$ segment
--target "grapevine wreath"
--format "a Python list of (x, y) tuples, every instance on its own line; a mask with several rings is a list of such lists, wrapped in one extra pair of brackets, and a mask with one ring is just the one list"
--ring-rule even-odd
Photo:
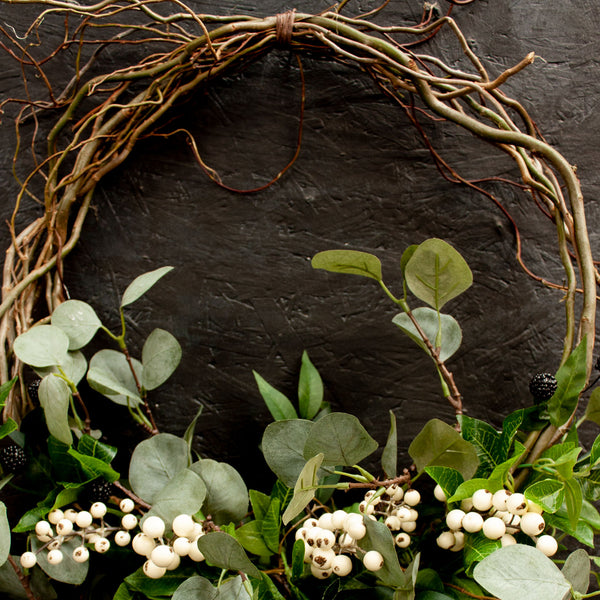
[[(14, 523), (0, 510), (0, 587), (12, 598), (50, 598), (71, 593), (74, 585), (89, 597), (140, 598), (416, 598), (431, 600), (496, 597), (501, 599), (587, 597), (592, 550), (600, 516), (592, 503), (600, 498), (600, 440), (584, 450), (576, 431), (584, 420), (600, 422), (600, 399), (588, 386), (594, 363), (597, 270), (591, 252), (580, 185), (574, 167), (544, 138), (523, 106), (502, 89), (506, 81), (535, 61), (533, 53), (493, 77), (450, 15), (455, 7), (475, 0), (448, 0), (445, 12), (437, 4), (425, 3), (421, 22), (409, 25), (380, 24), (387, 2), (370, 12), (348, 17), (352, 3), (345, 0), (316, 15), (293, 10), (268, 17), (201, 15), (178, 0), (103, 0), (90, 6), (64, 0), (15, 1), (39, 5), (40, 13), (23, 36), (2, 24), (4, 55), (22, 67), (25, 95), (2, 100), (2, 110), (15, 109), (17, 140), (31, 130), (35, 165), (21, 183), (9, 224), (10, 239), (4, 263), (0, 312), (0, 395), (3, 405), (2, 485), (40, 492)], [(498, 148), (517, 164), (523, 196), (544, 211), (554, 225), (565, 283), (553, 283), (530, 272), (522, 261), (519, 231), (515, 228), (518, 263), (543, 285), (560, 290), (566, 322), (560, 370), (536, 375), (530, 385), (533, 406), (507, 414), (501, 430), (463, 414), (462, 397), (446, 362), (460, 345), (460, 326), (441, 307), (471, 286), (472, 273), (463, 258), (448, 242), (434, 238), (406, 249), (401, 260), (403, 296), (395, 297), (384, 281), (378, 257), (349, 249), (320, 252), (312, 258), (312, 267), (374, 279), (400, 311), (393, 322), (431, 357), (457, 420), (452, 426), (433, 418), (415, 438), (408, 451), (414, 464), (398, 469), (395, 416), (381, 459), (382, 475), (374, 475), (358, 464), (378, 446), (355, 416), (333, 411), (323, 401), (323, 384), (306, 352), (300, 370), (298, 407), (255, 372), (258, 388), (274, 420), (265, 430), (260, 449), (279, 480), (268, 493), (252, 489), (230, 465), (196, 455), (191, 446), (196, 419), (182, 438), (158, 431), (147, 395), (170, 377), (182, 356), (178, 342), (169, 332), (157, 328), (146, 338), (140, 361), (129, 353), (125, 310), (171, 271), (163, 266), (137, 277), (120, 296), (121, 332), (108, 330), (89, 303), (67, 297), (63, 281), (65, 260), (79, 240), (100, 180), (125, 162), (140, 139), (183, 136), (198, 164), (217, 185), (231, 189), (204, 160), (190, 131), (173, 124), (173, 114), (199, 90), (265, 56), (275, 48), (288, 50), (302, 70), (304, 55), (341, 63), (360, 70), (409, 117), (444, 177), (473, 188), (499, 204), (480, 184), (460, 176), (438, 153), (420, 123), (425, 119), (447, 121)], [(133, 450), (128, 474), (117, 473), (111, 465), (117, 449), (93, 427), (80, 384), (84, 377), (91, 388), (124, 407), (149, 436)], [(93, 585), (96, 554), (129, 567), (116, 589), (98, 591)], [(443, 31), (462, 51), (462, 62), (452, 65), (422, 50)], [(64, 89), (56, 89), (46, 75), (46, 64), (74, 56), (74, 76)], [(101, 63), (105, 50), (132, 47), (132, 62), (112, 71)], [(42, 44), (48, 22), (65, 29), (60, 44), (48, 52)], [(88, 358), (82, 351), (99, 331), (113, 344)], [(28, 223), (22, 206), (31, 199), (43, 206), (43, 214)], [(296, 151), (288, 165), (258, 191), (276, 182), (293, 164), (301, 150), (303, 105)], [(51, 113), (54, 121), (46, 140), (37, 135), (40, 116)], [(41, 439), (28, 435), (28, 424), (37, 414), (46, 430)], [(29, 95), (27, 83), (32, 75), (44, 84), (44, 96)], [(567, 538), (575, 539), (584, 546), (568, 554)], [(585, 411), (577, 413), (580, 396), (586, 399)], [(410, 308), (415, 299), (427, 305)]]

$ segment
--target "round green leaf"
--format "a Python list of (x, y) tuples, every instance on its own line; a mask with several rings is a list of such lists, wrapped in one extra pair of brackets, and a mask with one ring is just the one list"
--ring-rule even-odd
[(40, 325), (32, 328), (17, 337), (13, 345), (14, 352), (21, 361), (33, 367), (47, 367), (64, 363), (69, 346), (69, 337), (59, 328), (52, 325)]
[(71, 394), (68, 386), (65, 381), (55, 375), (52, 374), (47, 376), (41, 381), (38, 392), (40, 403), (44, 411), (45, 419), (50, 434), (65, 444), (71, 445), (73, 440), (68, 420), (69, 406)]
[[(49, 564), (47, 560), (47, 551), (41, 551), (37, 553), (37, 563), (40, 567), (50, 578), (60, 582), (75, 585), (80, 585), (85, 579), (87, 575), (89, 567), (89, 561), (82, 563), (78, 563), (73, 560), (72, 555), (74, 549), (82, 544), (79, 538), (75, 538), (62, 543), (61, 550), (64, 557), (61, 563), (54, 565)], [(32, 551), (36, 552), (45, 544), (39, 541), (35, 536), (31, 536)]]
[[(437, 337), (439, 331), (440, 337), (440, 351), (439, 358), (443, 362), (450, 358), (460, 347), (462, 340), (462, 332), (458, 323), (451, 315), (439, 313), (431, 308), (425, 307), (419, 307), (412, 311), (414, 317), (430, 342), (435, 346)], [(406, 313), (399, 313), (392, 320), (400, 329), (429, 354), (429, 350), (419, 334), (416, 327), (409, 317)]]
[(197, 600), (201, 598), (203, 600), (216, 600), (219, 596), (219, 590), (212, 585), (208, 579), (198, 576), (193, 576), (182, 583), (173, 594), (172, 600)]
[(245, 516), (248, 511), (249, 499), (247, 487), (239, 473), (230, 465), (210, 459), (203, 459), (192, 464), (189, 468), (201, 477), (206, 487), (206, 498), (202, 508), (204, 514), (210, 514), (216, 524), (223, 524), (239, 521)]
[(129, 481), (134, 492), (151, 505), (169, 482), (181, 471), (187, 467), (188, 461), (188, 451), (186, 442), (179, 437), (166, 433), (162, 433), (142, 442), (136, 446), (132, 455), (129, 468)]
[[(91, 359), (87, 376), (87, 381), (93, 389), (108, 397), (117, 404), (126, 405), (128, 398), (132, 406), (142, 401), (130, 366), (124, 354), (115, 350), (106, 349), (98, 352)], [(139, 382), (141, 381), (142, 369), (141, 363), (135, 359), (131, 360)]]
[(160, 279), (174, 268), (170, 266), (166, 266), (143, 274), (137, 277), (126, 289), (122, 297), (121, 307), (124, 307), (132, 303), (144, 294), (160, 280)]
[(361, 424), (358, 418), (351, 414), (334, 412), (326, 415), (314, 423), (309, 433), (304, 449), (304, 458), (307, 459), (320, 453), (324, 454), (323, 465), (353, 465), (359, 462), (376, 450), (378, 446), (377, 442), (371, 437)]
[(145, 343), (142, 352), (142, 384), (145, 389), (150, 390), (155, 389), (163, 383), (170, 377), (177, 367), (181, 359), (182, 353), (181, 346), (173, 335), (164, 330), (157, 328), (150, 334)]
[(489, 592), (501, 600), (521, 600), (525, 597), (529, 600), (562, 600), (570, 589), (570, 585), (555, 563), (534, 547), (519, 544), (498, 549), (490, 555), (483, 559), (475, 568), (473, 573), (475, 580)]
[(249, 575), (258, 578), (262, 576), (257, 568), (250, 560), (240, 543), (235, 538), (224, 532), (211, 532), (199, 538), (197, 543), (200, 550), (208, 562), (219, 568), (236, 571), (241, 571)]
[(368, 253), (352, 250), (346, 250), (340, 249), (320, 252), (313, 257), (311, 263), (312, 267), (318, 269), (323, 269), (331, 272), (353, 274), (372, 278), (378, 281), (382, 281), (382, 274), (381, 263), (377, 257)]
[(67, 300), (56, 308), (52, 314), (51, 319), (51, 323), (64, 331), (67, 335), (69, 339), (69, 350), (76, 350), (85, 346), (93, 337), (102, 324), (92, 307), (87, 303), (77, 300)]
[(304, 449), (308, 435), (313, 425), (311, 421), (299, 419), (277, 421), (268, 425), (264, 432), (261, 445), (262, 451), (268, 466), (287, 487), (293, 488), (296, 481), (306, 462), (304, 455)]
[(59, 373), (59, 367), (70, 381), (76, 385), (78, 384), (85, 375), (87, 371), (87, 360), (81, 351), (71, 351), (66, 353), (64, 361), (59, 365), (47, 367), (38, 367), (34, 369), (40, 378), (43, 378), (47, 375), (53, 373)]
[(412, 293), (438, 311), (445, 303), (462, 293), (471, 286), (473, 280), (472, 273), (468, 265), (458, 251), (441, 239), (433, 238), (420, 244), (409, 259), (405, 269), (405, 280)]

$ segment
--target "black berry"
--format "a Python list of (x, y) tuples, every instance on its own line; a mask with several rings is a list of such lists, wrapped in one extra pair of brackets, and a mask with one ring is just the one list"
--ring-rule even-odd
[(0, 461), (2, 464), (4, 471), (10, 473), (16, 473), (23, 469), (27, 462), (27, 458), (23, 449), (17, 445), (11, 445), (0, 449)]
[(28, 386), (28, 392), (31, 399), (34, 403), (38, 403), (39, 399), (38, 392), (41, 381), (41, 379), (36, 379), (31, 382)]
[(110, 498), (112, 489), (112, 484), (101, 477), (91, 482), (86, 489), (86, 495), (90, 502), (108, 502)]
[(539, 373), (532, 378), (529, 384), (529, 389), (536, 403), (543, 402), (550, 399), (554, 394), (557, 388), (557, 380), (552, 374), (546, 373)]

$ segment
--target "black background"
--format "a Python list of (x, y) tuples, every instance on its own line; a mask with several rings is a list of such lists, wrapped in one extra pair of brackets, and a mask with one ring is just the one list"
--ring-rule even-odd
[[(70, 296), (90, 302), (107, 325), (118, 328), (118, 296), (136, 275), (167, 264), (176, 268), (144, 298), (126, 310), (134, 355), (155, 326), (170, 330), (183, 345), (183, 360), (173, 379), (151, 396), (160, 430), (181, 435), (201, 405), (205, 408), (197, 428), (194, 447), (204, 456), (232, 463), (256, 488), (271, 481), (258, 448), (263, 429), (271, 419), (257, 391), (252, 369), (294, 399), (301, 355), (305, 348), (324, 378), (327, 398), (335, 409), (356, 414), (379, 443), (385, 442), (391, 409), (397, 417), (402, 451), (432, 415), (451, 422), (453, 412), (442, 397), (430, 360), (390, 322), (397, 311), (373, 281), (311, 270), (310, 257), (320, 250), (345, 247), (375, 253), (382, 259), (386, 283), (400, 294), (399, 261), (405, 247), (431, 237), (445, 238), (463, 254), (474, 271), (474, 287), (446, 307), (463, 326), (464, 345), (450, 362), (468, 414), (499, 425), (508, 411), (531, 403), (526, 384), (533, 373), (558, 369), (564, 324), (561, 293), (545, 289), (522, 272), (515, 259), (515, 238), (507, 219), (486, 197), (443, 180), (432, 165), (428, 152), (401, 110), (381, 94), (366, 76), (350, 68), (305, 57), (306, 109), (302, 150), (296, 163), (280, 181), (260, 194), (237, 195), (215, 186), (195, 163), (183, 139), (143, 141), (126, 164), (100, 184), (79, 245), (66, 262)], [(593, 249), (597, 248), (598, 144), (598, 126), (600, 18), (594, 0), (479, 0), (452, 13), (493, 77), (534, 50), (538, 59), (506, 84), (506, 91), (525, 105), (545, 136), (577, 167), (587, 202)], [(196, 135), (204, 159), (232, 186), (251, 189), (266, 182), (284, 166), (294, 152), (299, 116), (300, 80), (297, 64), (288, 51), (279, 50), (240, 73), (201, 90), (180, 118)], [(494, 183), (486, 185), (514, 215), (525, 239), (524, 260), (540, 275), (558, 281), (562, 279), (553, 227), (517, 188)], [(424, 123), (435, 146), (460, 174), (470, 177), (500, 176), (518, 178), (516, 167), (500, 152), (447, 124)], [(188, 3), (202, 13), (270, 15), (295, 6), (300, 12), (324, 11), (328, 2), (242, 2), (212, 1)], [(9, 216), (17, 189), (10, 172), (15, 139), (9, 110), (0, 129), (1, 218)], [(94, 397), (94, 416), (115, 445), (130, 444), (139, 437), (124, 411)], [(387, 25), (418, 22), (423, 3), (411, 0), (393, 0), (377, 19)], [(0, 4), (1, 18), (21, 35), (37, 10), (33, 7)], [(21, 95), (19, 68), (1, 54), (0, 91), (3, 97)], [(444, 34), (427, 50), (451, 61), (460, 53)], [(104, 68), (113, 69), (126, 64), (128, 57), (114, 48), (103, 56)], [(48, 19), (44, 43), (58, 42), (61, 24)], [(349, 16), (374, 7), (379, 3), (355, 1), (346, 6)], [(49, 76), (68, 81), (67, 61), (48, 69)], [(33, 203), (23, 214), (25, 220), (40, 212)]]

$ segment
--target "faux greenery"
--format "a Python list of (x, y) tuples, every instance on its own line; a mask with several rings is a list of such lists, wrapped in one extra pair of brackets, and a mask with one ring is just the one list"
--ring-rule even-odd
[[(600, 529), (600, 435), (587, 450), (579, 442), (577, 429), (585, 420), (600, 423), (600, 395), (587, 387), (594, 363), (596, 280), (579, 183), (570, 163), (540, 136), (522, 105), (499, 90), (504, 81), (534, 61), (531, 54), (493, 80), (448, 13), (437, 20), (430, 5), (420, 25), (382, 27), (371, 20), (385, 5), (366, 15), (345, 16), (346, 1), (317, 16), (292, 11), (270, 17), (197, 15), (181, 2), (103, 2), (88, 6), (57, 0), (42, 0), (42, 12), (24, 37), (12, 37), (12, 57), (45, 81), (50, 99), (8, 98), (1, 105), (19, 104), (16, 135), (42, 110), (55, 109), (60, 113), (49, 135), (47, 151), (22, 183), (10, 224), (11, 240), (4, 266), (1, 324), (0, 400), (5, 416), (0, 432), (5, 445), (2, 485), (29, 492), (18, 522), (9, 523), (5, 506), (0, 503), (0, 588), (7, 597), (50, 600), (75, 585), (98, 595), (93, 586), (105, 558), (125, 571), (113, 599), (326, 599), (379, 598), (437, 600), (591, 597), (599, 593), (588, 589), (596, 535)], [(418, 114), (444, 119), (491, 143), (516, 161), (525, 187), (553, 218), (566, 284), (542, 283), (563, 291), (566, 323), (561, 365), (554, 377), (544, 375), (552, 390), (532, 388), (532, 405), (505, 415), (501, 429), (463, 414), (463, 397), (447, 363), (460, 346), (463, 332), (447, 308), (472, 285), (472, 272), (459, 252), (444, 240), (430, 239), (406, 249), (401, 260), (402, 281), (388, 286), (378, 257), (349, 249), (324, 251), (312, 257), (313, 268), (373, 279), (399, 310), (392, 322), (432, 359), (445, 397), (456, 412), (454, 424), (434, 418), (415, 434), (408, 450), (412, 464), (398, 465), (397, 430), (393, 413), (377, 473), (363, 466), (379, 446), (356, 416), (339, 412), (324, 402), (324, 385), (307, 352), (301, 358), (297, 399), (289, 399), (256, 372), (256, 384), (274, 420), (265, 427), (260, 449), (277, 480), (271, 490), (258, 490), (218, 457), (199, 457), (191, 444), (199, 413), (182, 438), (158, 431), (149, 400), (151, 393), (174, 374), (182, 354), (177, 340), (163, 328), (149, 332), (138, 358), (131, 355), (125, 311), (170, 273), (168, 265), (140, 275), (124, 290), (118, 308), (121, 330), (110, 331), (86, 301), (66, 298), (62, 279), (65, 257), (78, 241), (98, 181), (127, 158), (140, 137), (181, 135), (187, 139), (199, 164), (216, 183), (227, 187), (202, 160), (192, 135), (184, 129), (169, 130), (169, 113), (200, 87), (283, 44), (299, 59), (305, 51), (361, 68), (404, 110), (420, 132)], [(81, 382), (86, 382), (149, 435), (132, 450), (127, 474), (115, 471), (115, 456), (128, 450), (105, 442), (92, 422)], [(87, 73), (108, 45), (141, 46), (145, 57), (131, 65), (88, 78)], [(457, 67), (411, 48), (446, 28), (464, 52), (464, 64)], [(76, 75), (64, 90), (54, 90), (44, 71), (45, 62), (76, 48)], [(45, 21), (62, 17), (66, 33), (59, 47), (41, 59), (28, 38), (43, 37)], [(25, 196), (40, 200), (44, 215), (22, 227), (19, 216)], [(428, 143), (434, 159), (451, 177), (476, 188), (451, 170)], [(37, 388), (25, 389), (32, 370), (40, 380)], [(42, 297), (48, 314), (34, 322)], [(570, 539), (582, 546), (569, 553)]]

